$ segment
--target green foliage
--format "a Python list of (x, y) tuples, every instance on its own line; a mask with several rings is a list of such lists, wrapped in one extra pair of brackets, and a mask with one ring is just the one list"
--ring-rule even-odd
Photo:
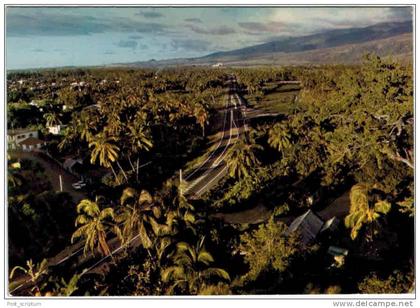
[(350, 213), (346, 216), (345, 221), (346, 227), (351, 228), (351, 238), (354, 240), (357, 236), (360, 230), (364, 224), (370, 224), (377, 220), (380, 216), (380, 214), (387, 214), (390, 210), (391, 206), (389, 202), (382, 200), (378, 200), (373, 204), (368, 200), (369, 188), (367, 184), (361, 183), (353, 186), (350, 193)]
[(408, 198), (402, 201), (396, 203), (401, 207), (400, 210), (403, 213), (408, 213), (410, 217), (414, 217), (415, 212), (414, 209), (414, 198), (412, 197), (408, 197)]
[(263, 150), (262, 146), (256, 144), (254, 140), (250, 138), (239, 138), (227, 151), (226, 156), (226, 160), (228, 164), (229, 171), (229, 175), (239, 179), (244, 178), (250, 176), (250, 170), (251, 170), (260, 164), (254, 153), (257, 150)]
[(286, 125), (278, 123), (276, 123), (269, 131), (268, 136), (269, 134), (268, 142), (272, 147), (276, 149), (280, 152), (283, 153), (283, 151), (289, 149), (291, 146), (291, 139), (292, 137)]
[(54, 289), (51, 293), (51, 295), (58, 296), (70, 296), (72, 295), (79, 289), (77, 285), (81, 277), (81, 274), (75, 274), (70, 278), (68, 282), (66, 282), (63, 277), (60, 280), (56, 281), (57, 280), (52, 277), (49, 278), (54, 282)]
[(200, 294), (201, 290), (204, 292), (209, 292), (209, 282), (211, 277), (230, 281), (230, 276), (226, 271), (220, 268), (214, 267), (209, 267), (214, 261), (213, 256), (204, 248), (204, 237), (202, 237), (194, 247), (185, 242), (180, 242), (176, 244), (176, 252), (170, 257), (173, 263), (174, 264), (162, 270), (161, 275), (162, 282), (170, 284), (167, 290), (167, 294), (173, 294), (174, 291), (177, 290), (185, 294)]
[(368, 294), (395, 294), (408, 293), (414, 291), (414, 274), (412, 271), (408, 273), (404, 273), (400, 271), (396, 270), (386, 278), (381, 278), (375, 273), (372, 274), (363, 279), (363, 281), (358, 284), (358, 288), (361, 293)]
[(43, 259), (40, 263), (34, 264), (31, 258), (30, 260), (26, 262), (26, 268), (21, 266), (15, 266), (11, 271), (8, 279), (12, 279), (18, 270), (22, 272), (26, 275), (29, 276), (30, 280), (34, 285), (31, 290), (31, 292), (35, 292), (35, 295), (40, 293), (41, 287), (39, 283), (39, 279), (43, 276), (47, 274), (48, 274), (48, 263), (46, 259)]
[(98, 196), (94, 202), (88, 199), (83, 199), (77, 206), (77, 213), (79, 214), (76, 219), (75, 226), (80, 226), (73, 234), (71, 238), (71, 242), (79, 238), (83, 238), (85, 242), (84, 249), (85, 256), (90, 251), (94, 254), (95, 248), (103, 255), (107, 256), (111, 254), (107, 241), (107, 232), (111, 231), (121, 239), (121, 232), (118, 226), (114, 223), (115, 217), (113, 209), (109, 207), (101, 210), (99, 203), (102, 199)]
[(292, 237), (287, 238), (284, 234), (287, 227), (282, 223), (276, 223), (272, 217), (267, 223), (259, 226), (258, 229), (241, 235), (239, 249), (242, 255), (244, 255), (245, 261), (249, 266), (249, 271), (240, 279), (243, 281), (255, 281), (262, 272), (274, 270), (279, 272), (283, 272), (286, 270), (295, 254), (298, 252), (298, 241)]
[[(301, 282), (289, 272), (291, 263), (300, 252), (297, 239), (284, 237), (285, 225), (272, 220), (260, 226), (222, 226), (210, 220), (204, 204), (214, 207), (260, 205), (274, 211), (273, 216), (295, 215), (306, 194), (313, 191), (326, 192), (314, 206), (321, 207), (353, 183), (350, 212), (345, 221), (353, 239), (367, 238), (370, 249), (378, 249), (372, 235), (381, 227), (385, 229), (382, 235), (398, 233), (399, 239), (407, 236), (394, 229), (402, 216), (394, 208), (409, 216), (414, 217), (413, 169), (414, 165), (413, 116), (413, 74), (412, 69), (368, 55), (363, 66), (322, 66), (318, 67), (211, 69), (198, 68), (154, 69), (97, 69), (41, 72), (25, 75), (30, 86), (36, 88), (35, 79), (51, 85), (51, 79), (83, 80), (88, 86), (71, 86), (69, 82), (62, 82), (57, 88), (47, 87), (41, 91), (8, 89), (8, 128), (61, 122), (68, 127), (58, 147), (64, 152), (82, 157), (90, 154), (91, 162), (112, 170), (116, 181), (108, 181), (110, 201), (119, 203), (114, 209), (102, 200), (82, 200), (77, 208), (76, 231), (72, 238), (84, 238), (86, 251), (99, 249), (104, 255), (109, 253), (108, 241), (113, 233), (127, 243), (138, 237), (142, 247), (115, 256), (118, 262), (105, 282), (98, 280), (92, 283), (91, 293), (110, 294), (117, 289), (136, 295), (189, 294), (229, 294), (233, 291), (241, 293), (248, 284), (275, 276), (291, 280), (290, 291)], [(225, 154), (230, 176), (204, 200), (187, 200), (174, 183), (161, 187), (162, 183), (200, 151), (204, 143), (207, 124), (212, 123), (212, 116), (222, 105), (226, 79), (231, 72), (237, 76), (239, 92), (251, 98), (252, 108), (283, 113), (288, 117), (274, 124), (274, 120), (260, 119), (250, 122), (250, 126), (258, 121), (258, 134), (253, 131), (233, 144)], [(68, 238), (63, 220), (72, 221), (59, 206), (73, 208), (63, 196), (43, 192), (50, 189), (43, 173), (34, 166), (26, 168), (22, 162), (22, 170), (9, 167), (9, 230), (12, 255), (26, 256), (45, 255), (27, 246), (59, 242), (56, 238)], [(328, 275), (306, 278), (299, 291), (310, 293), (344, 293), (358, 282), (360, 292), (404, 292), (410, 289), (411, 279), (404, 280), (403, 274), (395, 273), (385, 279), (377, 273), (355, 282), (356, 272), (341, 286)], [(81, 292), (77, 275), (67, 281), (51, 278), (56, 287), (47, 292), (40, 284), (38, 294), (68, 295)], [(301, 85), (296, 87), (280, 86), (278, 80), (301, 80)], [(204, 248), (204, 238), (210, 231), (214, 240), (209, 246), (216, 254), (212, 254)], [(232, 246), (237, 246), (245, 264), (241, 264), (236, 257), (230, 258)], [(221, 267), (229, 268), (232, 277), (214, 261), (220, 257), (226, 257)], [(32, 99), (42, 106), (44, 112), (27, 103)], [(317, 265), (323, 256), (317, 252), (311, 262)], [(346, 270), (353, 258), (349, 255), (349, 261), (339, 270)], [(249, 272), (237, 274), (247, 264)], [(376, 270), (377, 263), (372, 262), (372, 270)], [(235, 289), (230, 288), (231, 277)], [(12, 80), (21, 75), (11, 75)], [(29, 239), (20, 238), (22, 233)]]
[[(174, 254), (170, 256), (173, 265), (169, 266), (162, 270), (161, 274), (161, 278), (163, 282), (168, 284), (167, 294), (172, 294), (176, 291), (186, 294), (192, 295), (215, 291), (218, 286), (213, 286), (210, 290), (210, 278), (229, 281), (230, 279), (229, 273), (220, 268), (213, 267), (209, 267), (214, 261), (213, 256), (204, 248), (204, 237), (202, 237), (194, 247), (185, 242), (178, 242), (176, 245), (176, 250)], [(218, 290), (226, 291), (226, 287)]]
[(122, 212), (116, 220), (122, 224), (122, 236), (125, 242), (131, 241), (134, 237), (138, 237), (144, 248), (151, 248), (154, 238), (162, 232), (163, 228), (164, 227), (157, 222), (161, 215), (161, 210), (152, 197), (148, 192), (144, 190), (139, 193), (135, 189), (127, 188), (123, 191), (120, 201), (122, 208)]

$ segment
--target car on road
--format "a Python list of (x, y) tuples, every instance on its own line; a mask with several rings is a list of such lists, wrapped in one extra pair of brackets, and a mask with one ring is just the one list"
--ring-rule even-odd
[(79, 190), (85, 187), (87, 184), (82, 180), (77, 182), (76, 182), (72, 184), (72, 186), (75, 190)]

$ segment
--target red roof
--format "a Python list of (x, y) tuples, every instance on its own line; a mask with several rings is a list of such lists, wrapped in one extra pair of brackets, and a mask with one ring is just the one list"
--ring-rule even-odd
[(43, 144), (46, 142), (37, 138), (32, 137), (28, 137), (30, 138), (27, 138), (18, 144), (23, 145), (28, 145), (26, 146), (34, 145)]

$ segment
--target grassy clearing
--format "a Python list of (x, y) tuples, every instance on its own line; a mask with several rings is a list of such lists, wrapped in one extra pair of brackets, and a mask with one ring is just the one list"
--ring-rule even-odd
[(293, 112), (295, 108), (295, 98), (299, 93), (299, 87), (296, 85), (291, 85), (288, 84), (280, 86), (275, 90), (262, 96), (255, 95), (245, 96), (245, 98), (249, 103), (252, 108), (258, 109), (266, 112), (288, 114)]

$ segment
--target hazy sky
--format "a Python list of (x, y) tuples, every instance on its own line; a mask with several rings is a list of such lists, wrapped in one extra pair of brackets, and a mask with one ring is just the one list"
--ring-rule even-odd
[(144, 7), (120, 8), (116, 7), (76, 8), (67, 7), (55, 8), (34, 7), (30, 8), (8, 7), (6, 14), (6, 63), (8, 69), (63, 66), (70, 65), (99, 65), (103, 64), (206, 55), (216, 51), (229, 50), (269, 41), (277, 37), (306, 35), (328, 29), (359, 27), (387, 21), (398, 21), (411, 20), (412, 8), (408, 7), (344, 8), (288, 8), (284, 7), (270, 8), (151, 8)]

